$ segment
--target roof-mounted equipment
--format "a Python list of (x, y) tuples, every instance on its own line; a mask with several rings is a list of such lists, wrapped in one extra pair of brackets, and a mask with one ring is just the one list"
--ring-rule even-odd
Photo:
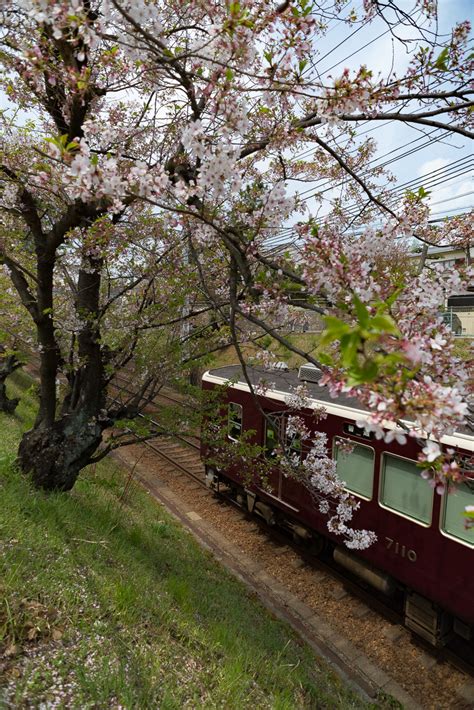
[(298, 379), (302, 381), (310, 382), (315, 383), (319, 382), (319, 381), (322, 376), (322, 370), (311, 363), (307, 363), (299, 367), (298, 375)]

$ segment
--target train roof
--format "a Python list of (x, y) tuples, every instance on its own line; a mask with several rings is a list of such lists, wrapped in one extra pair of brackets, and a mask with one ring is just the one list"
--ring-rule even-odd
[[(370, 412), (358, 399), (341, 394), (336, 397), (331, 397), (328, 388), (316, 382), (299, 380), (298, 370), (268, 370), (258, 367), (248, 366), (246, 370), (248, 378), (254, 386), (264, 383), (269, 386), (265, 393), (265, 397), (272, 400), (287, 402), (289, 396), (295, 392), (295, 388), (304, 383), (310, 397), (310, 408), (324, 407), (328, 413), (356, 421), (364, 418)], [(234, 388), (244, 391), (250, 392), (250, 388), (244, 375), (241, 365), (229, 365), (204, 372), (202, 379), (206, 382), (223, 385), (230, 383)], [(451, 446), (457, 446), (474, 452), (474, 436), (469, 427), (465, 426), (453, 435), (443, 437), (441, 443)], [(387, 422), (386, 429), (397, 428), (394, 424)]]

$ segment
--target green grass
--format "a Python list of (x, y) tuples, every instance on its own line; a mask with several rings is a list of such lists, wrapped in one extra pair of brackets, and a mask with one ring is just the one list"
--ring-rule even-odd
[[(366, 708), (284, 624), (274, 619), (244, 587), (212, 559), (149, 495), (135, 485), (121, 501), (127, 475), (108, 459), (92, 470), (86, 470), (71, 494), (46, 494), (34, 490), (13, 466), (17, 444), (23, 430), (31, 424), (35, 406), (34, 391), (24, 393), (15, 416), (0, 415), (0, 531), (2, 542), (0, 627), (5, 661), (0, 663), (5, 706), (24, 707), (110, 708), (278, 708)], [(19, 373), (10, 391), (24, 392), (28, 377)]]

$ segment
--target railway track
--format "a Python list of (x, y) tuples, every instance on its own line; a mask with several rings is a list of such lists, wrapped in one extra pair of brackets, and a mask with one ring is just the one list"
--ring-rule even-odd
[[(183, 396), (167, 387), (162, 387), (157, 395), (154, 399), (164, 400), (166, 402), (172, 402), (173, 404), (184, 405), (185, 399)], [(132, 396), (135, 394), (130, 388), (130, 380), (125, 377), (123, 373), (116, 373), (115, 377), (111, 384), (116, 386), (117, 381), (125, 384), (119, 385), (121, 390)]]
[(177, 444), (172, 439), (162, 440), (157, 445), (151, 441), (143, 442), (147, 447), (166, 461), (170, 463), (198, 483), (204, 488), (206, 488), (204, 476), (201, 472), (202, 464), (198, 464), (183, 448), (183, 444)]
[[(270, 526), (261, 518), (251, 514), (232, 497), (224, 487), (217, 496), (239, 510), (245, 520), (256, 524), (264, 535), (275, 544), (290, 547), (301, 559), (306, 564), (330, 576), (337, 582), (341, 584), (372, 611), (391, 623), (404, 628), (403, 606), (401, 601), (393, 603), (388, 597), (376, 593), (356, 576), (339, 567), (328, 553), (317, 557), (294, 542), (291, 536), (284, 530)], [(145, 442), (147, 446), (159, 456), (177, 468), (185, 475), (205, 488), (204, 468), (196, 457), (196, 446), (191, 453), (184, 451), (182, 444), (169, 440), (155, 445)], [(436, 649), (422, 639), (414, 637), (416, 643), (437, 661), (446, 661), (462, 672), (474, 676), (474, 651), (468, 644), (456, 651), (448, 646)], [(208, 496), (212, 497), (214, 493), (210, 491)]]
[[(351, 578), (346, 571), (342, 572), (335, 564), (325, 557), (315, 558), (297, 545), (282, 531), (269, 527), (265, 522), (239, 507), (239, 515), (247, 523), (251, 520), (258, 530), (260, 546), (263, 537), (268, 540), (270, 545), (277, 545), (290, 549), (297, 554), (303, 566), (311, 567), (319, 575), (329, 577), (338, 585), (351, 595), (356, 597), (369, 611), (366, 617), (372, 625), (377, 626), (377, 617), (403, 629), (401, 610), (387, 603), (386, 598), (376, 595), (356, 578)], [(196, 484), (202, 489), (206, 488), (203, 465), (199, 457), (199, 440), (195, 437), (177, 435), (172, 438), (161, 435), (157, 438), (142, 443), (151, 455), (172, 466), (194, 485), (194, 492)], [(474, 675), (474, 650), (465, 647), (436, 649), (417, 639), (414, 645), (431, 658), (431, 662), (437, 664), (448, 663), (460, 673)], [(180, 405), (184, 402), (172, 392), (160, 392), (157, 401), (152, 401), (153, 411), (156, 415), (165, 401)], [(113, 383), (116, 393), (121, 392), (129, 396), (133, 395), (130, 382), (122, 375), (119, 380), (124, 384)], [(227, 507), (231, 504), (235, 511), (239, 505), (222, 489), (221, 498)], [(202, 496), (202, 501), (214, 499), (214, 495), (209, 490), (208, 495)], [(462, 708), (472, 707), (471, 703), (464, 705), (458, 703), (451, 707)], [(160, 423), (151, 417), (151, 423), (160, 430)], [(150, 412), (146, 418), (150, 422)], [(440, 704), (432, 707), (445, 707)], [(296, 577), (298, 568), (294, 568)]]
[[(199, 455), (200, 447), (198, 438), (191, 436), (181, 436), (174, 433), (173, 437), (161, 436), (158, 438), (142, 442), (147, 448), (163, 459), (177, 468), (183, 473), (206, 488), (204, 473), (202, 464), (200, 460), (195, 460), (196, 455)], [(152, 418), (150, 415), (159, 413), (159, 404), (156, 409), (149, 407), (150, 411), (146, 414), (138, 414), (139, 417), (146, 419), (147, 423), (153, 427), (159, 432), (162, 428), (159, 422)], [(134, 394), (129, 390), (113, 382), (113, 387), (128, 394)], [(177, 399), (170, 397), (166, 398), (170, 400), (181, 403)], [(116, 398), (110, 398), (114, 401), (119, 402)], [(194, 457), (190, 455), (190, 451), (194, 453)]]
[[(186, 517), (192, 515), (219, 530), (222, 535), (245, 551), (254, 566), (258, 564), (257, 577), (261, 579), (262, 570), (273, 578), (267, 582), (269, 588), (284, 586), (300, 600), (298, 604), (313, 602), (308, 598), (324, 596), (323, 608), (328, 600), (331, 611), (327, 616), (328, 622), (348, 620), (354, 625), (358, 642), (364, 648), (379, 638), (378, 645), (383, 672), (391, 674), (395, 669), (399, 679), (405, 675), (399, 672), (405, 667), (408, 675), (412, 675), (412, 681), (404, 685), (410, 693), (426, 700), (431, 693), (432, 701), (420, 703), (419, 707), (467, 710), (472, 705), (455, 696), (454, 687), (451, 692), (451, 702), (438, 691), (443, 685), (448, 687), (448, 680), (457, 687), (467, 684), (467, 668), (453, 656), (444, 651), (436, 651), (412, 638), (411, 634), (400, 623), (401, 617), (392, 609), (375, 599), (373, 595), (337, 570), (324, 559), (313, 558), (305, 553), (283, 534), (269, 527), (262, 521), (239, 508), (224, 495), (219, 498), (211, 492), (199, 494), (194, 480), (180, 470), (177, 476), (161, 457), (146, 457), (142, 461), (146, 472), (141, 482), (152, 487), (156, 480), (165, 485), (181, 500), (184, 511), (192, 510), (196, 513), (185, 513), (181, 518), (185, 525), (188, 521)], [(135, 452), (130, 452), (132, 460), (140, 455), (138, 446)], [(311, 627), (304, 617), (303, 624), (306, 633)], [(176, 443), (173, 454), (177, 453), (180, 445)], [(347, 630), (340, 632), (341, 638)], [(348, 639), (354, 639), (352, 632)], [(408, 657), (410, 668), (406, 667)]]
[[(249, 513), (232, 498), (225, 489), (218, 494), (233, 506), (239, 508), (244, 518), (256, 523), (263, 532), (274, 542), (286, 545), (295, 551), (307, 565), (317, 565), (318, 570), (330, 575), (370, 608), (372, 612), (378, 614), (391, 623), (404, 628), (402, 603), (398, 601), (393, 602), (383, 595), (375, 592), (354, 575), (339, 567), (328, 555), (315, 557), (295, 543), (285, 531), (268, 526), (262, 519)], [(157, 445), (150, 442), (145, 442), (158, 456), (175, 466), (194, 481), (205, 487), (204, 468), (196, 458), (199, 446), (197, 437), (193, 442), (178, 436), (178, 442), (161, 442)], [(447, 646), (437, 649), (416, 636), (416, 643), (438, 662), (446, 661), (463, 673), (474, 676), (474, 650), (471, 645), (457, 642), (458, 649)], [(177, 404), (183, 404), (182, 400), (168, 393), (166, 399)], [(130, 382), (121, 376), (126, 385), (123, 389), (131, 396)], [(184, 453), (182, 449), (183, 443), (193, 449), (193, 454)], [(163, 392), (158, 395), (163, 397)]]

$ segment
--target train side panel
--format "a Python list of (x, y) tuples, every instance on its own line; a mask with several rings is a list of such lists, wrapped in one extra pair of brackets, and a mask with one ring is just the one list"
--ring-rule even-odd
[[(362, 504), (354, 516), (352, 526), (375, 531), (378, 539), (369, 549), (356, 553), (364, 560), (390, 575), (406, 587), (435, 602), (455, 616), (469, 624), (474, 624), (474, 551), (472, 547), (442, 533), (440, 525), (443, 497), (433, 492), (430, 511), (419, 521), (401, 511), (391, 509), (392, 499), (384, 505), (383, 471), (388, 461), (395, 471), (398, 464), (401, 472), (417, 458), (418, 448), (412, 440), (401, 446), (395, 442), (389, 444), (373, 439), (369, 441), (347, 433), (347, 421), (340, 417), (331, 415), (315, 424), (309, 411), (304, 415), (313, 432), (317, 429), (328, 435), (328, 446), (331, 451), (338, 437), (351, 440), (353, 444), (373, 450), (373, 480), (370, 495), (356, 496)], [(271, 489), (249, 482), (252, 476), (244, 476), (232, 466), (225, 471), (226, 477), (253, 490), (262, 499), (296, 522), (330, 539), (337, 545), (341, 545), (341, 539), (331, 534), (327, 528), (327, 516), (322, 515), (306, 489), (295, 480), (275, 473), (270, 479)], [(255, 430), (254, 441), (263, 446), (265, 430), (264, 420), (251, 393), (229, 387), (227, 399), (242, 406), (244, 430)], [(422, 480), (423, 487), (406, 495), (407, 500), (391, 485), (390, 494), (401, 507), (410, 505), (410, 494), (416, 505), (418, 496), (431, 495), (428, 484)], [(259, 397), (260, 404), (266, 413), (280, 413), (286, 409), (285, 405), (268, 397)], [(212, 388), (214, 384), (203, 382), (203, 388)]]

